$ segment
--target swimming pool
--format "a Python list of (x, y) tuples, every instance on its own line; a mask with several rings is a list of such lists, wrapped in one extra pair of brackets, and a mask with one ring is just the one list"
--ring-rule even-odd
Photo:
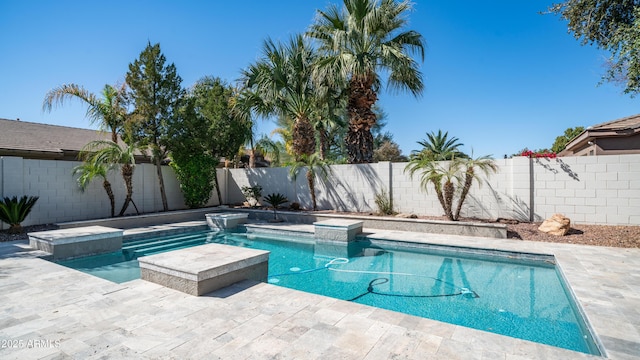
[[(360, 240), (354, 244), (349, 257), (337, 256), (316, 245), (312, 239), (279, 237), (240, 233), (198, 232), (157, 238), (148, 246), (145, 241), (123, 243), (123, 252), (59, 262), (64, 265), (117, 282), (123, 282), (140, 277), (136, 257), (182, 246), (191, 246), (208, 242), (249, 247), (271, 251), (269, 263), (269, 282), (276, 285), (433, 319), (591, 354), (600, 354), (563, 281), (562, 274), (549, 258), (519, 258), (489, 257), (480, 253), (461, 254), (442, 249), (435, 251), (415, 246), (409, 249), (394, 242)], [(175, 239), (179, 239), (178, 245), (171, 243)]]

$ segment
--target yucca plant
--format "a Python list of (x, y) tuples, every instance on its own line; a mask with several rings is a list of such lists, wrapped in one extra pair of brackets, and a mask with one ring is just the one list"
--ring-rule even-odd
[(28, 196), (24, 195), (18, 200), (17, 195), (11, 198), (7, 197), (0, 201), (0, 221), (1, 221), (10, 225), (9, 233), (14, 234), (18, 234), (22, 232), (22, 228), (21, 224), (29, 214), (39, 197), (37, 196)]
[(278, 221), (276, 209), (280, 206), (288, 202), (288, 199), (283, 195), (279, 193), (273, 193), (264, 197), (264, 201), (269, 204), (273, 207), (274, 215), (274, 221)]

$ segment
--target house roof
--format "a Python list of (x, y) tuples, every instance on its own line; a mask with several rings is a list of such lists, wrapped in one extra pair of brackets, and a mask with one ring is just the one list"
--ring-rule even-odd
[(28, 158), (45, 159), (75, 160), (78, 154), (87, 143), (96, 140), (111, 140), (111, 134), (106, 132), (93, 130), (29, 122), (17, 120), (0, 119), (0, 156), (16, 156)]
[(572, 153), (576, 149), (586, 146), (589, 142), (599, 138), (626, 137), (640, 133), (640, 114), (630, 116), (602, 123), (587, 127), (584, 131), (568, 143), (563, 151), (559, 155), (563, 156)]
[(586, 131), (626, 131), (633, 130), (637, 131), (640, 130), (640, 114), (635, 115), (619, 119), (594, 125), (587, 128)]

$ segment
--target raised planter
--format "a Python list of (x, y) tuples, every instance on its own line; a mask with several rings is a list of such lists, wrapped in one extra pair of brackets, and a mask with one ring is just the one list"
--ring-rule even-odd
[(198, 296), (208, 293), (246, 279), (261, 282), (267, 282), (269, 251), (244, 248), (220, 244), (206, 244), (200, 246), (147, 256), (139, 258), (141, 273), (141, 279), (159, 284), (191, 295)]
[(61, 229), (81, 227), (92, 226), (104, 226), (122, 229), (127, 229), (164, 224), (192, 221), (201, 221), (205, 220), (205, 214), (213, 212), (224, 211), (229, 211), (228, 208), (219, 207), (211, 208), (205, 208), (162, 212), (147, 214), (109, 218), (78, 221), (61, 223), (55, 224)]
[(29, 243), (32, 248), (44, 251), (51, 254), (54, 260), (66, 259), (91, 255), (113, 252), (122, 249), (123, 231), (119, 229), (101, 226), (89, 226), (80, 228), (62, 229), (29, 233)]
[[(379, 229), (386, 230), (394, 230), (440, 234), (486, 237), (501, 238), (507, 238), (507, 226), (503, 224), (494, 224), (451, 221), (397, 218), (391, 217), (369, 216), (304, 212), (278, 211), (278, 215), (283, 221), (292, 223), (311, 224), (315, 222), (333, 219), (344, 219), (362, 221), (363, 228)], [(273, 213), (269, 210), (235, 208), (231, 210), (236, 213), (241, 212), (249, 213), (248, 219), (268, 221), (273, 218)], [(214, 208), (209, 210), (224, 212), (231, 211), (227, 207), (219, 210)]]

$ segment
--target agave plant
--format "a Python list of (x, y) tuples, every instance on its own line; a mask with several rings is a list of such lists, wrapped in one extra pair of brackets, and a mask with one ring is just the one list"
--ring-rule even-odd
[(273, 193), (264, 197), (264, 201), (271, 205), (273, 207), (274, 215), (274, 221), (278, 221), (276, 209), (280, 206), (288, 202), (288, 199), (283, 195), (279, 193)]
[(37, 196), (28, 196), (24, 195), (19, 199), (15, 196), (11, 198), (7, 197), (0, 201), (0, 221), (1, 221), (10, 225), (9, 233), (14, 234), (22, 233), (22, 228), (21, 224), (28, 215), (32, 209), (39, 197)]

